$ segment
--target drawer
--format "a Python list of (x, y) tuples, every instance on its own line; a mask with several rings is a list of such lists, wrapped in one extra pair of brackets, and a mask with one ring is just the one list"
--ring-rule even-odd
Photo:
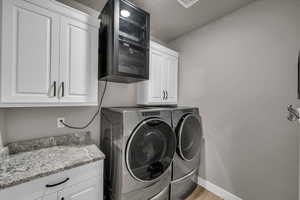
[[(0, 199), (28, 200), (38, 199), (43, 196), (55, 193), (73, 185), (81, 182), (91, 178), (99, 177), (99, 179), (103, 179), (103, 160), (99, 161), (88, 164), (67, 170), (45, 177), (35, 179), (35, 180), (5, 189), (0, 190)], [(50, 184), (50, 187), (45, 186)]]
[(198, 177), (197, 176), (197, 170), (195, 170), (183, 178), (173, 181), (172, 180), (171, 187), (171, 199), (174, 200), (183, 200), (190, 196), (197, 187), (198, 186), (197, 181)]
[(170, 194), (169, 190), (169, 186), (168, 186), (158, 194), (151, 198), (150, 200), (169, 200), (169, 192)]
[(117, 194), (113, 192), (112, 195), (113, 199), (132, 200), (151, 200), (153, 197), (153, 200), (165, 200), (165, 198), (158, 198), (159, 196), (163, 196), (165, 195), (165, 191), (169, 190), (169, 186), (171, 181), (171, 176), (167, 176), (169, 175), (165, 176), (161, 179), (156, 182), (152, 183), (151, 184), (127, 193), (121, 194), (122, 195), (121, 198), (113, 196), (113, 195)]
[(103, 190), (101, 189), (103, 185), (101, 183), (100, 179), (96, 177), (95, 178), (91, 178), (78, 184), (76, 184), (70, 187), (66, 188), (59, 192), (58, 193), (58, 200), (63, 200), (61, 199), (70, 200), (103, 200)]

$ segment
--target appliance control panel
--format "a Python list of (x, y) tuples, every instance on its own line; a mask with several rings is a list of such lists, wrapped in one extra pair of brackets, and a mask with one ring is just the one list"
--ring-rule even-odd
[(147, 117), (160, 116), (160, 111), (152, 111), (150, 112), (144, 112), (143, 111), (142, 116)]

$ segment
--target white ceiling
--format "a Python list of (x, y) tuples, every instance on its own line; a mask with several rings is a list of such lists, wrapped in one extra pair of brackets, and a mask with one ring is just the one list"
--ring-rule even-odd
[[(189, 8), (185, 8), (175, 0), (129, 0), (132, 2), (142, 8), (148, 11), (151, 15), (151, 35), (165, 42), (168, 42), (182, 35), (208, 23), (248, 4), (255, 0), (199, 0), (196, 4)], [(104, 0), (75, 0), (81, 3), (92, 8), (100, 11), (103, 7), (106, 1)]]

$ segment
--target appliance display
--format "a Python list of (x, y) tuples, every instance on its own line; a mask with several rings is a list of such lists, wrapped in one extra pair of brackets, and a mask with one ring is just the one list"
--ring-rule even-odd
[(177, 152), (174, 158), (172, 166), (172, 178), (170, 194), (172, 200), (180, 200), (185, 199), (196, 189), (199, 171), (200, 163), (200, 159), (202, 139), (202, 132), (201, 117), (200, 119), (198, 108), (184, 107), (178, 107), (172, 109), (172, 125), (177, 137)]
[(159, 108), (118, 107), (114, 108), (102, 108), (100, 149), (106, 154), (105, 165), (105, 187), (106, 195), (109, 199), (116, 200), (169, 200), (169, 186), (171, 182), (171, 166), (176, 150), (176, 136), (171, 126), (171, 113), (169, 109)]
[(141, 81), (149, 79), (149, 44), (150, 16), (148, 13), (129, 2), (124, 0), (109, 0), (103, 9), (100, 16), (101, 20), (101, 26), (99, 34), (99, 79), (114, 82), (128, 83)]

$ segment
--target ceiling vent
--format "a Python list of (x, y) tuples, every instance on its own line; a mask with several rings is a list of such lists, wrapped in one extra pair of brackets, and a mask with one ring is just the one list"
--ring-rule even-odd
[(188, 8), (195, 4), (195, 3), (199, 1), (200, 0), (177, 0), (183, 7)]

